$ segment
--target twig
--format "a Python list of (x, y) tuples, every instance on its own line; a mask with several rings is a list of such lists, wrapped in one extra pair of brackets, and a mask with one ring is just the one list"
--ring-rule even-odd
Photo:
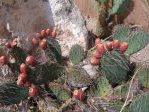
[(138, 68), (138, 69), (133, 76), (131, 80), (128, 93), (125, 101), (120, 111), (121, 112), (122, 112), (127, 104), (127, 103), (130, 93), (133, 82), (134, 79), (138, 72), (141, 68), (142, 67)]

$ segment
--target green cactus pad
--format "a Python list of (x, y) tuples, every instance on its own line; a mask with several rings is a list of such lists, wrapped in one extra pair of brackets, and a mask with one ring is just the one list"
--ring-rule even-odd
[(130, 69), (130, 63), (123, 54), (118, 53), (120, 52), (115, 51), (111, 51), (111, 52), (105, 54), (101, 59), (101, 66), (99, 68), (103, 74), (105, 74), (107, 79), (108, 79), (111, 84), (122, 84), (122, 83), (127, 81), (127, 75)]
[[(44, 51), (46, 52), (48, 56), (51, 56), (51, 54), (48, 49), (50, 49), (50, 51), (52, 51), (57, 61), (57, 62), (61, 62), (62, 53), (61, 52), (61, 48), (58, 42), (57, 40), (56, 42), (56, 40), (49, 37), (46, 37), (46, 38), (48, 41), (48, 45), (46, 50)], [(48, 55), (48, 54), (49, 54), (50, 55)]]
[(8, 83), (0, 85), (0, 103), (5, 105), (9, 105), (18, 103), (22, 100), (28, 97), (28, 88), (23, 87), (19, 87), (14, 83)]
[(88, 75), (84, 70), (84, 69), (77, 67), (72, 67), (68, 69), (68, 73), (66, 74), (67, 76), (67, 81), (68, 85), (69, 85), (73, 87), (84, 87), (90, 85), (92, 85), (92, 81)]
[(95, 97), (103, 97), (109, 94), (110, 94), (110, 93), (112, 89), (112, 88), (105, 76), (101, 76), (94, 80), (95, 82), (94, 81), (95, 84), (94, 85), (95, 87), (93, 92)]
[(71, 94), (69, 90), (68, 92), (68, 88), (67, 90), (64, 86), (54, 83), (50, 83), (52, 84), (49, 84), (50, 91), (52, 91), (52, 92), (56, 97), (57, 99), (61, 101), (65, 101), (71, 98)]
[(113, 99), (123, 99), (124, 97), (124, 100), (126, 96), (127, 96), (129, 88), (129, 85), (121, 85), (117, 87), (113, 90), (113, 91), (111, 95)]
[(34, 84), (40, 85), (41, 84), (52, 81), (57, 79), (64, 74), (65, 70), (65, 68), (59, 64), (58, 63), (54, 63), (50, 64), (48, 63), (47, 63), (40, 65), (36, 66), (36, 69), (32, 69), (29, 74), (29, 81), (33, 83)]
[(142, 68), (138, 71), (137, 75), (137, 79), (138, 77), (139, 82), (141, 85), (142, 86), (146, 88), (149, 88), (149, 68)]
[(132, 104), (130, 106), (130, 111), (133, 112), (148, 112), (149, 110), (149, 94), (147, 93), (145, 93), (140, 96), (135, 98), (137, 99), (133, 100)]
[(130, 27), (126, 25), (118, 25), (114, 27), (112, 35), (114, 39), (117, 39), (121, 42), (125, 40), (125, 38), (129, 36), (130, 31)]
[[(113, 112), (120, 112), (121, 109), (124, 103), (125, 102), (123, 102), (120, 100), (116, 100), (114, 101), (110, 101), (109, 104), (110, 107), (108, 108), (112, 108), (110, 109), (115, 111)], [(130, 112), (130, 111), (128, 106), (126, 106), (122, 112)]]
[(126, 52), (128, 55), (131, 55), (139, 51), (145, 47), (149, 42), (149, 38), (148, 38), (149, 36), (145, 31), (138, 29), (135, 31), (134, 31), (129, 27), (125, 25), (119, 25), (115, 26), (115, 27), (113, 31), (113, 39), (116, 39), (120, 41), (121, 42), (125, 41), (126, 42), (128, 43), (128, 48)]
[[(27, 55), (24, 51), (24, 50), (19, 47), (16, 47), (12, 49), (9, 51), (9, 53), (14, 59), (15, 57), (15, 63), (17, 63), (19, 65), (23, 63), (24, 63), (25, 60)], [(21, 54), (21, 55), (20, 56), (20, 54)]]
[(70, 59), (73, 64), (79, 64), (81, 62), (84, 57), (84, 52), (83, 48), (79, 45), (75, 44), (77, 45), (73, 45), (70, 51), (69, 56)]
[(112, 3), (113, 1), (113, 6), (112, 7), (109, 11), (109, 16), (112, 15), (117, 14), (121, 14), (125, 12), (128, 8), (129, 6), (130, 0), (113, 0)]

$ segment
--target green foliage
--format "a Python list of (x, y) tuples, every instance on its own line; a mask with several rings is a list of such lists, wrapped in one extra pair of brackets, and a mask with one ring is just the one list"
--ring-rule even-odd
[(149, 88), (149, 69), (147, 68), (141, 68), (137, 73), (137, 77), (139, 81), (139, 82), (141, 85), (142, 86), (148, 88)]
[(125, 39), (129, 36), (130, 30), (129, 26), (125, 25), (118, 25), (114, 27), (112, 36), (113, 36), (114, 39), (117, 39), (121, 42), (125, 40), (123, 39)]
[(116, 14), (121, 14), (125, 12), (128, 8), (130, 1), (131, 0), (111, 0), (113, 1), (113, 5), (111, 9), (109, 11), (109, 16)]
[(15, 47), (15, 48), (9, 50), (9, 54), (15, 59), (15, 62), (13, 63), (9, 63), (8, 65), (13, 73), (18, 74), (19, 72), (19, 65), (25, 62), (26, 56), (27, 56), (26, 52), (22, 51), (24, 50), (19, 47)]
[(129, 85), (121, 85), (117, 87), (113, 90), (113, 91), (111, 95), (113, 99), (120, 99), (125, 98), (128, 93), (129, 87)]
[(27, 55), (24, 50), (19, 47), (16, 47), (12, 49), (9, 51), (9, 54), (15, 59), (15, 63), (17, 63), (19, 65), (25, 62), (26, 57)]
[(115, 84), (122, 84), (122, 83), (127, 81), (127, 73), (129, 72), (130, 68), (130, 63), (123, 54), (118, 53), (120, 52), (115, 51), (111, 51), (111, 52), (105, 54), (101, 59), (101, 65), (99, 69), (104, 73), (102, 74), (105, 74), (107, 79), (108, 79), (110, 83)]
[[(110, 101), (109, 103), (112, 110), (114, 110), (114, 112), (120, 112), (121, 109), (124, 103), (125, 102), (119, 101), (121, 100), (118, 100), (114, 101)], [(124, 112), (130, 112), (129, 108), (130, 107), (126, 106), (123, 111)]]
[(84, 57), (84, 52), (83, 48), (79, 45), (75, 44), (77, 45), (73, 45), (71, 49), (69, 54), (70, 60), (71, 60), (73, 64), (79, 64), (82, 60)]
[(145, 93), (140, 96), (135, 98), (137, 99), (133, 100), (132, 105), (131, 103), (130, 108), (131, 112), (148, 112), (149, 110), (149, 94), (147, 93)]
[(113, 35), (113, 39), (117, 39), (121, 42), (123, 41), (127, 42), (129, 46), (126, 52), (127, 54), (131, 55), (137, 52), (142, 49), (148, 44), (149, 40), (148, 35), (145, 31), (141, 30), (138, 29), (137, 31), (133, 31), (132, 29), (127, 26), (123, 25), (118, 25), (114, 28)]
[(0, 103), (5, 105), (9, 105), (18, 103), (22, 100), (28, 97), (28, 88), (23, 87), (19, 87), (14, 83), (7, 83), (0, 85)]
[(85, 70), (77, 67), (71, 67), (68, 71), (67, 75), (66, 73), (67, 77), (67, 81), (70, 86), (77, 87), (86, 87), (84, 86), (92, 85), (92, 81), (88, 76), (88, 74), (84, 71)]
[(50, 63), (44, 63), (46, 64), (38, 65), (37, 64), (36, 69), (32, 69), (29, 74), (29, 81), (33, 83), (34, 84), (40, 85), (41, 84), (52, 81), (57, 79), (62, 75), (64, 74), (65, 70), (65, 68), (59, 64), (58, 63), (54, 63), (48, 64)]
[(95, 81), (94, 84), (95, 82), (94, 86), (95, 86), (93, 93), (94, 91), (94, 96), (97, 97), (102, 97), (107, 95), (110, 94), (110, 93), (112, 89), (112, 88), (105, 76), (101, 76), (94, 80)]
[[(46, 50), (45, 51), (46, 54), (50, 57), (51, 57), (51, 52), (54, 53), (52, 55), (54, 55), (55, 59), (56, 57), (57, 62), (61, 62), (62, 53), (61, 52), (61, 48), (58, 42), (59, 41), (57, 41), (54, 39), (47, 37), (46, 38), (48, 41), (48, 45)], [(50, 50), (50, 51), (49, 52), (49, 50)]]
[(51, 92), (52, 90), (52, 92), (56, 97), (57, 99), (61, 101), (65, 101), (71, 98), (71, 95), (69, 91), (68, 92), (68, 88), (67, 90), (64, 86), (54, 83), (51, 83), (49, 86)]

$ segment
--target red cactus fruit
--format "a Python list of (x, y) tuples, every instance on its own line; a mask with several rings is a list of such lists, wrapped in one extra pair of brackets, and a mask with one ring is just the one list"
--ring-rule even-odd
[(23, 82), (27, 80), (28, 76), (28, 75), (24, 73), (21, 73), (20, 75), (19, 73), (18, 80), (24, 81)]
[(46, 29), (46, 35), (50, 35), (51, 31), (50, 29)]
[(102, 57), (102, 54), (96, 49), (94, 53), (93, 52), (93, 57), (100, 58)]
[(38, 87), (31, 87), (29, 90), (29, 94), (31, 97), (35, 97), (39, 95), (40, 92), (39, 91)]
[(23, 62), (20, 66), (20, 72), (25, 73), (29, 72), (28, 71), (28, 66), (25, 64)]
[(98, 38), (96, 38), (95, 42), (95, 46), (96, 45), (101, 43), (101, 40)]
[(5, 45), (6, 48), (10, 49), (11, 47), (11, 43), (9, 42), (8, 41)]
[(45, 39), (42, 39), (42, 40), (39, 45), (42, 49), (45, 49), (48, 43), (49, 42)]
[(96, 49), (97, 49), (99, 53), (104, 54), (106, 50), (105, 49), (103, 44), (97, 44)]
[(23, 85), (26, 87), (31, 87), (31, 83), (28, 81), (26, 81)]
[(44, 30), (41, 31), (41, 36), (44, 38), (46, 35), (46, 31)]
[(32, 41), (33, 45), (38, 45), (39, 43), (38, 39), (37, 38), (33, 38)]
[(127, 49), (128, 47), (128, 43), (127, 42), (124, 42), (120, 43), (120, 48), (119, 49), (121, 53), (124, 53)]
[(36, 33), (36, 36), (34, 36), (38, 39), (43, 39), (44, 38), (40, 33)]
[(34, 66), (36, 64), (36, 60), (35, 60), (34, 56), (30, 56), (32, 55), (28, 56), (27, 55), (26, 62), (28, 64)]
[(0, 59), (0, 64), (2, 65), (6, 65), (8, 62), (8, 58), (5, 56), (1, 56)]
[(112, 43), (113, 49), (119, 49), (120, 44), (118, 40), (114, 40)]
[(95, 57), (92, 57), (91, 60), (91, 64), (93, 65), (97, 65), (101, 62), (98, 62), (101, 60)]
[(73, 97), (78, 100), (83, 101), (85, 98), (85, 94), (82, 90), (78, 89), (77, 89), (73, 91)]
[(23, 86), (23, 84), (24, 84), (22, 80), (17, 80), (17, 85), (19, 86)]
[(112, 50), (112, 42), (107, 42), (106, 45), (106, 49), (108, 50)]

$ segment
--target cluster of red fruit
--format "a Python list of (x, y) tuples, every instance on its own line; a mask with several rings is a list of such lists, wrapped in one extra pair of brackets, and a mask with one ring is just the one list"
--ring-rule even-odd
[(31, 85), (31, 84), (28, 80), (28, 76), (29, 68), (28, 64), (29, 65), (33, 66), (36, 65), (37, 62), (36, 61), (34, 57), (32, 56), (28, 56), (26, 59), (26, 64), (24, 63), (23, 62), (20, 66), (20, 72), (21, 72), (18, 77), (17, 84), (19, 86), (30, 87), (29, 91), (29, 95), (32, 97), (35, 97), (39, 95), (39, 91), (38, 87), (37, 87), (33, 85)]
[(76, 100), (84, 101), (85, 97), (86, 97), (84, 92), (80, 89), (77, 89), (73, 91), (73, 98), (78, 99)]
[(45, 49), (47, 45), (48, 42), (47, 41), (45, 38), (47, 36), (51, 37), (51, 38), (55, 39), (55, 38), (57, 34), (55, 31), (51, 31), (50, 29), (45, 29), (47, 30), (42, 30), (41, 33), (36, 33), (35, 37), (32, 39), (33, 46), (34, 45), (38, 46), (38, 45), (43, 49)]
[(14, 48), (17, 46), (17, 40), (15, 39), (11, 42), (7, 42), (5, 45), (5, 47), (9, 49)]
[(92, 65), (96, 65), (100, 64), (100, 60), (103, 55), (108, 51), (115, 50), (120, 51), (118, 52), (123, 53), (127, 50), (128, 46), (128, 43), (126, 42), (121, 42), (121, 44), (118, 40), (114, 40), (111, 42), (102, 42), (98, 37), (95, 41), (96, 49), (94, 53), (93, 52), (93, 57), (91, 59), (91, 63)]
[[(12, 42), (7, 42), (5, 45), (5, 47), (9, 49), (14, 48), (17, 46), (17, 43), (15, 38)], [(4, 65), (8, 64), (9, 60), (8, 57), (4, 56), (1, 56), (0, 59), (0, 65)]]

